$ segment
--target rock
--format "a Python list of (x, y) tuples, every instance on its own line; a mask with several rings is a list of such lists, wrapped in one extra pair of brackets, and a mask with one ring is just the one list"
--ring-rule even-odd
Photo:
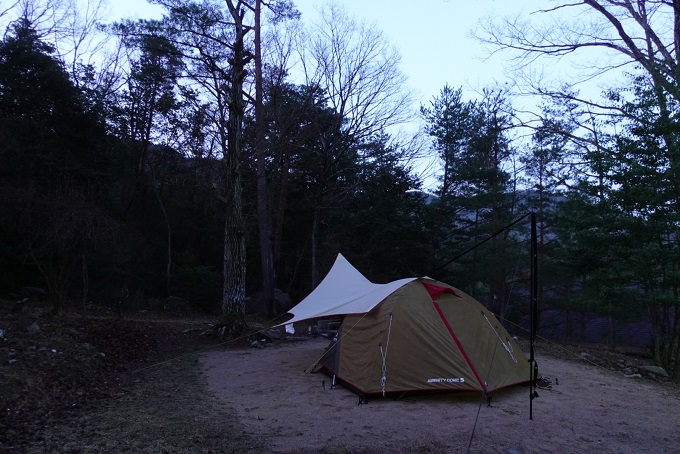
[(251, 347), (258, 348), (264, 348), (265, 346), (265, 344), (264, 344), (259, 341), (255, 341), (251, 343)]
[(8, 362), (10, 365), (15, 363), (19, 360), (15, 359), (11, 359), (9, 360), (8, 361)]
[(596, 364), (601, 366), (605, 364), (605, 361), (597, 357), (586, 352), (582, 352), (580, 355), (583, 360)]
[(272, 293), (271, 306), (265, 306), (263, 300), (263, 296), (261, 292), (258, 292), (252, 295), (252, 297), (247, 297), (245, 303), (247, 313), (267, 313), (272, 309), (275, 316), (278, 316), (286, 313), (295, 306), (295, 305), (291, 297), (283, 291), (277, 288), (275, 288)]
[(275, 315), (279, 315), (287, 313), (291, 309), (295, 306), (291, 297), (280, 289), (275, 288), (272, 296)]
[(41, 330), (37, 322), (33, 322), (27, 329), (28, 332), (32, 334), (36, 334), (37, 333)]
[(272, 328), (265, 331), (264, 334), (270, 338), (276, 340), (280, 340), (284, 338), (286, 333), (281, 331), (280, 329), (276, 329)]
[(658, 366), (650, 365), (643, 365), (638, 368), (644, 371), (653, 375), (656, 375), (664, 377), (668, 377), (668, 375), (667, 371), (663, 368)]

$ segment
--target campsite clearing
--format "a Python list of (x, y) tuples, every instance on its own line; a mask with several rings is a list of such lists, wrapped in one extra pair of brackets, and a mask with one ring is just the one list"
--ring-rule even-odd
[(265, 444), (271, 453), (333, 453), (466, 452), (479, 410), (470, 453), (578, 453), (595, 452), (618, 453), (677, 453), (680, 445), (680, 435), (677, 424), (680, 419), (680, 392), (671, 386), (634, 378), (575, 359), (563, 359), (539, 354), (537, 358), (542, 375), (558, 380), (551, 390), (539, 390), (539, 398), (534, 400), (534, 420), (529, 420), (529, 389), (523, 386), (495, 392), (491, 407), (481, 403), (478, 393), (453, 393), (434, 395), (408, 395), (400, 399), (376, 397), (361, 406), (357, 395), (341, 386), (331, 390), (329, 376), (302, 372), (319, 360), (329, 342), (324, 338), (308, 338), (257, 349), (253, 348), (211, 352), (203, 355), (200, 362), (208, 385), (226, 407), (234, 410), (245, 431)]
[[(330, 379), (322, 374), (305, 374), (303, 370), (317, 360), (329, 341), (323, 338), (306, 336), (267, 344), (266, 348), (237, 347), (214, 335), (203, 335), (211, 317), (169, 317), (154, 313), (138, 313), (122, 319), (100, 313), (67, 314), (54, 318), (39, 308), (18, 314), (3, 310), (0, 303), (0, 372), (2, 407), (0, 418), (0, 453), (89, 452), (246, 453), (329, 453), (465, 452), (479, 404), (479, 394), (450, 394), (435, 396), (413, 396), (398, 400), (375, 398), (358, 407), (358, 396), (343, 388), (328, 390)], [(583, 345), (566, 359), (557, 355), (565, 351), (539, 344), (537, 351), (541, 373), (560, 380), (552, 392), (539, 390), (540, 397), (534, 401), (534, 421), (528, 421), (528, 388), (510, 389), (496, 394), (491, 408), (482, 405), (471, 453), (494, 453), (677, 452), (680, 444), (676, 421), (680, 420), (680, 390), (669, 383), (635, 379), (585, 363), (578, 354), (586, 351), (613, 364), (621, 360), (637, 364), (650, 363), (647, 358), (617, 354)], [(27, 330), (35, 323), (41, 328), (37, 333)]]

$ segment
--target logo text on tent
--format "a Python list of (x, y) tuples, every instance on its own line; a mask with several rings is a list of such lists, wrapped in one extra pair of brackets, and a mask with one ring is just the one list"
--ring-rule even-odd
[(427, 383), (464, 383), (466, 379), (462, 378), (429, 378), (431, 379), (427, 379)]

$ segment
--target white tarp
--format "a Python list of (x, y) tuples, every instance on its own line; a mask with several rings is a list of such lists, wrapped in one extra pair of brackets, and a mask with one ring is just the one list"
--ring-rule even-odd
[(301, 302), (288, 312), (295, 316), (294, 318), (285, 322), (287, 324), (313, 318), (362, 313), (368, 312), (385, 298), (398, 289), (417, 278), (405, 278), (385, 284), (375, 284), (371, 282), (352, 266), (342, 255), (338, 254), (334, 265), (320, 284)]

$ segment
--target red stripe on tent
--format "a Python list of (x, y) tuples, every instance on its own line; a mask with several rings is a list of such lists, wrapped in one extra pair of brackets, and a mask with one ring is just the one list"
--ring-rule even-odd
[(468, 356), (462, 346), (450, 325), (446, 319), (437, 302), (433, 300), (433, 304), (439, 315), (446, 327), (470, 368), (471, 369), (483, 390), (485, 389), (484, 383), (481, 379)]
[(449, 288), (426, 283), (424, 282), (420, 282), (424, 287), (431, 297), (434, 302), (442, 293), (450, 293), (457, 297), (460, 297), (453, 289)]

